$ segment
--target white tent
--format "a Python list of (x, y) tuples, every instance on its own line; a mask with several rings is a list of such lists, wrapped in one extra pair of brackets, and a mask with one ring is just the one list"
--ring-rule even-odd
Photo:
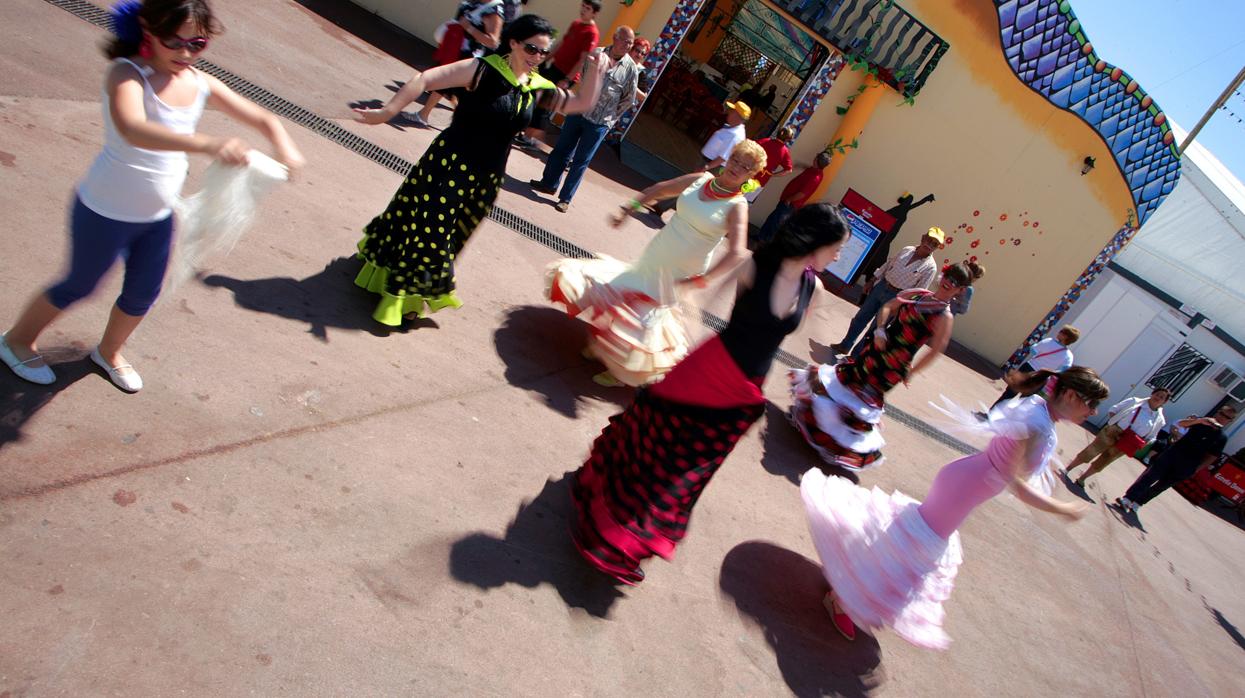
[[(1235, 339), (1245, 342), (1245, 186), (1207, 149), (1195, 141), (1184, 153), (1181, 178), (1171, 194), (1141, 229), (1133, 241), (1114, 259), (1117, 264), (1200, 313)], [(1173, 124), (1179, 142), (1185, 133)]]

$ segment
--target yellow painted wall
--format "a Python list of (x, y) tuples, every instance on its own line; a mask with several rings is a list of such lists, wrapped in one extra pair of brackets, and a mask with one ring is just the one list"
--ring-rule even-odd
[(677, 3), (676, 0), (654, 0), (643, 21), (635, 29), (638, 35), (648, 38), (651, 42), (655, 43), (662, 30), (669, 19)]
[[(901, 97), (891, 90), (882, 101), (828, 193), (827, 200), (837, 202), (849, 186), (886, 209), (906, 191), (919, 198), (933, 191), (938, 201), (912, 211), (892, 250), (913, 243), (931, 224), (944, 228), (952, 240), (937, 258), (960, 261), (975, 253), (986, 268), (986, 277), (977, 285), (970, 314), (956, 317), (955, 338), (995, 362), (1003, 363), (1122, 225), (1133, 208), (1132, 198), (1107, 146), (1090, 126), (1073, 114), (1056, 108), (1017, 79), (1001, 52), (996, 10), (990, 0), (904, 0), (902, 5), (952, 45), (912, 106), (901, 106)], [(792, 155), (807, 163), (829, 139), (841, 117), (834, 112), (860, 84), (860, 75), (845, 70), (799, 139)], [(753, 223), (762, 220), (777, 199), (778, 191), (765, 191), (752, 214)], [(1079, 174), (1086, 155), (1096, 158), (1098, 167), (1086, 177)]]
[[(434, 32), (439, 25), (453, 17), (460, 0), (351, 0), (356, 4), (431, 44)], [(581, 2), (577, 0), (530, 0), (523, 10), (527, 14), (537, 14), (550, 21), (559, 32), (563, 32), (578, 15)], [(621, 4), (616, 0), (604, 0), (596, 21), (602, 32), (608, 30)], [(669, 17), (673, 7), (672, 1), (665, 10), (665, 18)], [(656, 2), (653, 11), (660, 11), (663, 3)]]
[(706, 24), (695, 41), (686, 41), (681, 48), (682, 52), (700, 63), (708, 62), (726, 35), (727, 29), (739, 6), (743, 5), (743, 0), (719, 0), (709, 17), (723, 15), (722, 20), (716, 27), (712, 24)]

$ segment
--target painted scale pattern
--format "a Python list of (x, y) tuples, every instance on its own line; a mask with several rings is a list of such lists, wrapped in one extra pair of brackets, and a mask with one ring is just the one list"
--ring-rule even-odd
[(996, 0), (1005, 56), (1020, 79), (1055, 105), (1078, 115), (1097, 131), (1110, 148), (1134, 198), (1138, 223), (1142, 224), (1172, 190), (1181, 174), (1174, 134), (1158, 106), (1127, 73), (1097, 57), (1066, 0)]
[(1139, 228), (1174, 188), (1180, 175), (1180, 156), (1167, 117), (1129, 74), (1098, 57), (1067, 0), (996, 0), (1003, 50), (1014, 72), (1024, 83), (1057, 106), (1076, 114), (1097, 131), (1109, 147), (1132, 194), (1136, 212), (1086, 268), (1006, 363), (1009, 368), (1021, 363), (1031, 347), (1049, 333), (1116, 254), (1130, 242)]

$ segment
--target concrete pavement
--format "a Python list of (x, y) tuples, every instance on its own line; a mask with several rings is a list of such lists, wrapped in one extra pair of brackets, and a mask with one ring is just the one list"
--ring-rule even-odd
[[(962, 530), (967, 557), (948, 608), (949, 653), (923, 652), (886, 633), (849, 644), (835, 634), (819, 605), (822, 583), (793, 482), (814, 459), (778, 411), (787, 404), (778, 373), (769, 378), (770, 415), (738, 447), (699, 504), (690, 535), (673, 563), (653, 562), (641, 588), (618, 590), (580, 564), (565, 535), (565, 472), (578, 466), (596, 433), (631, 394), (590, 383), (595, 367), (578, 357), (584, 330), (542, 301), (542, 270), (555, 253), (488, 221), (460, 259), (459, 284), (466, 306), (399, 332), (386, 332), (369, 319), (371, 298), (349, 284), (357, 267), (348, 257), (363, 224), (386, 204), (400, 177), (312, 133), (291, 127), (310, 163), (300, 180), (273, 193), (244, 242), (204, 278), (168, 293), (127, 352), (149, 385), (135, 397), (119, 393), (84, 358), (100, 332), (119, 277), (58, 322), (42, 342), (62, 379), (49, 390), (0, 378), (0, 695), (201, 694), (391, 694), (916, 695), (1235, 695), (1241, 680), (1245, 604), (1235, 586), (1245, 566), (1239, 530), (1168, 493), (1142, 511), (1143, 531), (1119, 521), (1101, 504), (1124, 490), (1140, 466), (1121, 460), (1091, 485), (1091, 515), (1069, 526), (1003, 497), (982, 507)], [(0, 237), (0, 318), (10, 318), (64, 263), (64, 204), (100, 142), (101, 30), (40, 0), (0, 4), (0, 201), (8, 233)], [(348, 102), (383, 98), (411, 69), (383, 50), (378, 28), (343, 29), (313, 10), (325, 3), (215, 1), (227, 29), (206, 58), (409, 159), (418, 158), (433, 131), (359, 126), (346, 120)], [(631, 195), (635, 181), (590, 171), (568, 215), (510, 185), (497, 204), (590, 250), (629, 259), (653, 233), (637, 220), (617, 231), (602, 224), (603, 211)], [(915, 431), (889, 424), (888, 464), (861, 481), (921, 497), (937, 467), (958, 455)], [(927, 402), (943, 392), (964, 404), (992, 400), (1000, 385), (947, 359), (892, 398), (896, 406), (933, 421)], [(820, 293), (808, 322), (783, 346), (798, 355), (838, 337), (855, 308)], [(515, 151), (508, 172), (520, 184), (540, 173), (540, 160)], [(1065, 461), (1089, 440), (1079, 428), (1062, 428)], [(721, 316), (729, 307), (728, 296), (713, 288), (699, 300)], [(216, 113), (207, 114), (203, 132), (242, 133)]]

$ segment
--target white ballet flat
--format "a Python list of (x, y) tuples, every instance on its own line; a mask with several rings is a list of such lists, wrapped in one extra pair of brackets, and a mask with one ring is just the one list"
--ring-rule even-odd
[(40, 354), (21, 361), (7, 344), (3, 334), (0, 334), (0, 358), (18, 377), (35, 384), (48, 385), (55, 382), (56, 376), (50, 367), (46, 365), (34, 367), (29, 364), (40, 359)]
[[(114, 367), (104, 360), (97, 346), (90, 355), (91, 360), (105, 370), (112, 383), (122, 390), (131, 393), (135, 393), (141, 390), (143, 386), (143, 382), (140, 376), (129, 363)], [(130, 370), (125, 373), (120, 372), (126, 369)]]

